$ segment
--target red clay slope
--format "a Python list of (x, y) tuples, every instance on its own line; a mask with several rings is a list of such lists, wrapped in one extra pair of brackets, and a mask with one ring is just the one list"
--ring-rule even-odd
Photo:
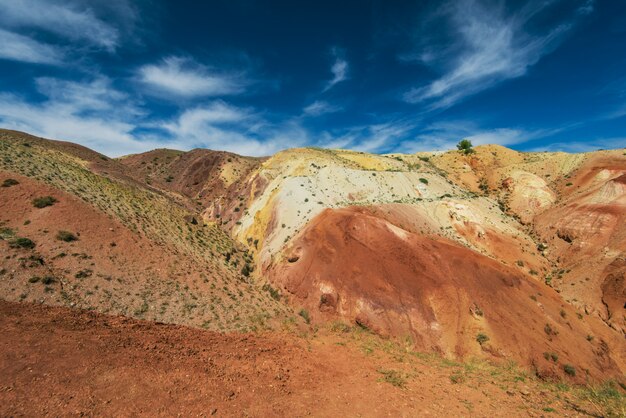
[[(271, 280), (296, 297), (298, 303), (308, 308), (314, 320), (338, 317), (354, 321), (379, 333), (412, 338), (418, 350), (435, 350), (452, 357), (465, 357), (479, 355), (513, 359), (535, 368), (539, 374), (562, 374), (564, 363), (574, 365), (584, 379), (586, 368), (590, 376), (597, 378), (611, 376), (620, 377), (625, 370), (624, 342), (594, 318), (581, 316), (551, 289), (516, 270), (445, 239), (422, 236), (404, 231), (362, 209), (325, 210), (297, 237), (283, 259), (275, 261), (269, 272)], [(559, 364), (544, 358), (544, 353), (558, 353)], [(481, 344), (477, 341), (479, 333), (490, 339)], [(591, 342), (586, 339), (588, 335), (595, 336)]]
[[(548, 408), (558, 416), (577, 416), (595, 410), (595, 406), (572, 396), (571, 392), (556, 391), (514, 370), (472, 368), (440, 363), (437, 359), (421, 358), (378, 350), (366, 354), (355, 347), (349, 334), (319, 335), (304, 340), (289, 334), (223, 334), (195, 329), (100, 315), (90, 312), (0, 301), (0, 416), (173, 416), (332, 417), (343, 416), (366, 417), (466, 416), (515, 417), (542, 416)], [(399, 376), (400, 381), (385, 381), (383, 372)]]

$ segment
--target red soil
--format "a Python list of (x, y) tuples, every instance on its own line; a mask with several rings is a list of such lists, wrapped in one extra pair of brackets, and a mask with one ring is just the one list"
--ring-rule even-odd
[[(524, 379), (489, 370), (469, 372), (460, 367), (415, 357), (399, 359), (380, 350), (364, 354), (346, 336), (332, 334), (305, 340), (289, 334), (222, 334), (177, 326), (107, 316), (76, 310), (0, 301), (0, 416), (176, 416), (360, 416), (365, 417), (394, 416), (542, 416), (544, 408), (549, 407), (558, 415), (581, 416), (595, 409), (565, 393), (552, 391), (531, 379)], [(395, 370), (405, 376), (404, 388), (396, 387), (382, 380), (381, 370)]]
[(129, 168), (141, 182), (148, 177), (153, 184), (163, 189), (176, 192), (200, 202), (206, 207), (212, 203), (215, 198), (220, 197), (226, 194), (231, 185), (224, 184), (221, 174), (227, 165), (233, 165), (234, 175), (239, 179), (246, 178), (254, 168), (261, 163), (263, 159), (248, 157), (244, 157), (227, 152), (202, 149), (195, 149), (188, 152), (184, 152), (169, 150), (156, 150), (144, 153), (127, 156), (117, 160), (123, 165)]
[[(545, 352), (557, 352), (562, 362), (587, 370), (591, 378), (621, 377), (626, 367), (626, 347), (619, 337), (594, 318), (583, 317), (570, 306), (562, 301), (554, 290), (512, 268), (442, 238), (434, 238), (403, 231), (363, 209), (325, 210), (307, 226), (285, 253), (269, 270), (270, 279), (296, 298), (297, 304), (307, 306), (314, 321), (342, 317), (383, 334), (412, 338), (418, 350), (435, 350), (452, 357), (484, 356), (513, 359), (533, 368), (540, 374), (562, 374), (563, 370), (544, 358)], [(489, 337), (489, 341), (479, 344), (476, 337), (482, 333)], [(596, 336), (592, 342), (586, 340), (588, 335)]]
[[(626, 254), (626, 189), (623, 182), (626, 177), (626, 157), (609, 157), (600, 155), (589, 159), (565, 182), (560, 193), (565, 196), (562, 203), (547, 210), (536, 218), (534, 227), (541, 239), (548, 244), (548, 257), (559, 267), (552, 276), (552, 283), (566, 300), (590, 313), (595, 313), (612, 326), (621, 330), (626, 336), (626, 320), (623, 307), (625, 301), (626, 287), (623, 281), (613, 281), (609, 287), (605, 286), (605, 282), (612, 271), (610, 265)], [(612, 295), (604, 295), (605, 290), (609, 290)]]
[[(174, 252), (129, 229), (116, 220), (74, 196), (29, 178), (0, 170), (0, 180), (11, 178), (19, 180), (19, 185), (0, 188), (1, 204), (0, 227), (12, 229), (16, 236), (29, 238), (37, 244), (34, 249), (12, 249), (8, 241), (0, 240), (0, 250), (3, 255), (0, 267), (0, 294), (3, 299), (13, 301), (34, 301), (86, 309), (96, 309), (102, 312), (138, 316), (143, 318), (199, 326), (210, 320), (217, 326), (216, 314), (225, 322), (236, 316), (244, 317), (240, 307), (229, 309), (218, 307), (210, 311), (210, 305), (219, 302), (213, 297), (226, 298), (226, 294), (213, 291), (212, 286), (221, 289), (226, 285), (233, 292), (245, 290), (242, 305), (255, 296), (245, 284), (235, 278), (235, 273), (229, 269), (217, 270), (214, 266), (190, 256)], [(58, 200), (53, 205), (45, 208), (34, 208), (32, 199), (50, 195)], [(56, 238), (58, 231), (69, 231), (78, 237), (77, 241), (65, 242)], [(43, 278), (47, 276), (54, 277), (54, 282), (46, 285), (40, 282), (30, 282), (33, 277)], [(197, 304), (193, 311), (185, 310), (185, 304)]]

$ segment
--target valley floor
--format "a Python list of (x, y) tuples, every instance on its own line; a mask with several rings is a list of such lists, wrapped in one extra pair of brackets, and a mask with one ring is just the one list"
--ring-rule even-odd
[[(539, 381), (513, 366), (494, 366), (479, 362), (462, 364), (444, 360), (436, 356), (413, 353), (367, 332), (339, 325), (316, 331), (300, 332), (296, 329), (255, 334), (218, 333), (197, 329), (109, 316), (71, 309), (0, 301), (0, 416), (87, 415), (108, 416), (394, 416), (601, 416), (604, 405), (587, 390)], [(622, 407), (617, 403), (613, 412), (619, 414)]]

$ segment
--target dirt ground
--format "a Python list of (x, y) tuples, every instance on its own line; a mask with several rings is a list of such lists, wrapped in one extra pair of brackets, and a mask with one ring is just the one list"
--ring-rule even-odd
[(296, 330), (266, 334), (222, 334), (204, 330), (110, 316), (65, 308), (0, 301), (0, 416), (68, 416), (79, 415), (102, 416), (323, 416), (587, 416), (597, 414), (591, 404), (580, 401), (569, 387), (543, 383), (512, 367), (496, 367), (478, 363), (461, 365), (432, 356), (401, 352), (397, 345), (366, 333), (330, 330), (300, 334)]

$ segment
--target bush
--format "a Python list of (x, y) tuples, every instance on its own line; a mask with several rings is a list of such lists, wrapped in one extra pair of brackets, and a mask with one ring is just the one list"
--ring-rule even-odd
[(575, 376), (576, 374), (576, 372), (575, 367), (569, 364), (565, 364), (563, 367), (565, 373), (571, 376)]
[(307, 310), (303, 309), (298, 314), (304, 319), (307, 324), (310, 324), (310, 316)]
[(262, 290), (267, 291), (274, 300), (280, 300), (281, 296), (279, 291), (275, 289), (271, 286), (269, 284), (265, 284), (264, 286), (263, 284)]
[(476, 338), (476, 341), (481, 345), (488, 341), (489, 341), (489, 337), (485, 334), (483, 333), (479, 333)]
[(473, 148), (473, 146), (470, 140), (466, 139), (462, 139), (457, 145), (457, 149), (463, 153), (464, 155), (470, 154), (475, 152)]
[(425, 178), (419, 178), (419, 181), (422, 183), (427, 185), (429, 183), (427, 179)]
[(546, 360), (549, 361), (551, 360), (556, 363), (558, 360), (558, 354), (557, 354), (553, 352), (544, 352), (543, 355)]
[(37, 208), (44, 208), (52, 205), (57, 202), (57, 199), (51, 196), (43, 196), (45, 197), (40, 197), (33, 200), (33, 205)]
[(393, 370), (389, 370), (379, 369), (378, 372), (383, 375), (382, 380), (391, 384), (396, 387), (403, 388), (406, 386), (406, 380), (399, 371)]
[(19, 183), (17, 180), (10, 178), (6, 179), (5, 179), (2, 184), (2, 187), (10, 187), (19, 184)]
[(248, 277), (252, 271), (252, 268), (247, 262), (243, 267), (241, 271), (242, 275), (243, 275), (246, 277)]
[(89, 269), (85, 269), (77, 272), (74, 277), (79, 279), (86, 278), (91, 276), (93, 272)]
[(76, 236), (72, 233), (68, 231), (60, 230), (56, 236), (56, 239), (66, 242), (70, 242), (78, 240), (77, 236)]
[(30, 277), (28, 281), (30, 283), (36, 283), (40, 281), (40, 277), (36, 276), (32, 276), (34, 277)]
[(9, 244), (11, 248), (21, 248), (30, 249), (34, 248), (36, 244), (31, 240), (29, 238), (19, 237), (10, 241)]
[(50, 276), (46, 276), (40, 281), (45, 285), (46, 285), (54, 283), (55, 281), (54, 277)]

